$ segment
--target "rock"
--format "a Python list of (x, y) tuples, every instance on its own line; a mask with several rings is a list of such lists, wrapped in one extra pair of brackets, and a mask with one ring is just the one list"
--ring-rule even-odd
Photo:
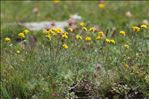
[[(42, 22), (33, 22), (23, 23), (19, 23), (19, 25), (24, 26), (24, 27), (30, 29), (28, 30), (37, 31), (42, 30), (46, 28), (50, 28), (51, 27), (53, 22), (44, 21)], [(60, 21), (62, 22), (58, 21), (60, 22), (55, 22), (55, 27), (62, 28), (60, 29), (64, 30), (64, 27), (68, 26), (68, 23), (65, 21)]]

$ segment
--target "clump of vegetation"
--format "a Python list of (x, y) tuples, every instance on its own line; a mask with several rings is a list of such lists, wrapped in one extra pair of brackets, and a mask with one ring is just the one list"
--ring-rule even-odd
[[(60, 28), (55, 27), (47, 28), (42, 31), (33, 31), (14, 25), (14, 27), (8, 27), (5, 21), (11, 16), (3, 17), (1, 33), (1, 51), (2, 49), (1, 58), (1, 99), (10, 99), (14, 98), (23, 99), (66, 99), (83, 98), (87, 99), (110, 98), (123, 98), (127, 99), (136, 98), (145, 98), (149, 97), (149, 49), (148, 37), (149, 33), (148, 25), (140, 21), (143, 17), (138, 16), (139, 21), (132, 18), (122, 17), (123, 13), (127, 6), (130, 10), (134, 10), (139, 14), (144, 13), (148, 10), (144, 9), (141, 13), (138, 9), (139, 2), (127, 2), (134, 5), (133, 7), (121, 1), (119, 6), (114, 2), (110, 5), (111, 2), (94, 2), (91, 5), (89, 1), (81, 2), (82, 1), (75, 2), (67, 1), (65, 2), (50, 2), (51, 12), (52, 13), (51, 17), (58, 17), (59, 14), (53, 13), (55, 6), (62, 19), (68, 14), (68, 6), (71, 11), (78, 11), (77, 7), (79, 7), (85, 18), (83, 21), (76, 21), (73, 25), (71, 24), (63, 30)], [(14, 15), (15, 7), (8, 2), (2, 1), (2, 12), (6, 14), (8, 12), (3, 5), (11, 5), (9, 9), (14, 7), (11, 11)], [(36, 16), (38, 20), (46, 18), (47, 14), (42, 12), (50, 10), (45, 9)], [(22, 3), (23, 6), (28, 6), (28, 8), (20, 8), (28, 10), (32, 5), (28, 4), (28, 5), (21, 2), (13, 2), (17, 5)], [(37, 2), (38, 5), (45, 4), (45, 2)], [(114, 12), (108, 13), (113, 10), (120, 13), (118, 15)], [(88, 11), (90, 9), (94, 9), (96, 13)], [(96, 21), (100, 23), (96, 26), (93, 25)], [(98, 11), (104, 15), (97, 16)], [(74, 5), (75, 10), (71, 8), (72, 2)], [(61, 8), (65, 8), (62, 10), (67, 13), (64, 15)], [(87, 17), (92, 13), (91, 19)], [(142, 4), (146, 7), (144, 1)], [(102, 18), (100, 21), (98, 17)], [(33, 5), (35, 2), (31, 2)]]

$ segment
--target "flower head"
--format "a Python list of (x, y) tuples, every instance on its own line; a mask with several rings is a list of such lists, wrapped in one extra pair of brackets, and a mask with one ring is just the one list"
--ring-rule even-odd
[(19, 54), (20, 52), (20, 50), (17, 50), (16, 53)]
[(46, 37), (47, 37), (49, 41), (51, 41), (51, 37), (52, 38), (50, 34), (46, 35)]
[(58, 34), (52, 29), (48, 31), (50, 32), (48, 33), (50, 33), (54, 36)]
[(132, 28), (134, 32), (139, 32), (140, 30), (140, 28), (136, 26), (133, 26)]
[(115, 44), (115, 40), (111, 39), (110, 42), (111, 44)]
[(83, 22), (81, 22), (80, 25), (81, 26), (83, 27), (87, 25)]
[(61, 34), (65, 35), (68, 35), (68, 32), (64, 32)]
[(68, 28), (68, 31), (73, 32), (73, 29), (72, 28)]
[(102, 38), (104, 37), (104, 32), (100, 31), (99, 33), (98, 31), (98, 35)]
[(126, 34), (125, 31), (120, 31), (119, 34), (123, 36), (127, 35)]
[(63, 33), (62, 38), (67, 39), (68, 39), (68, 35), (64, 34)]
[(61, 1), (59, 0), (53, 0), (54, 5), (55, 4), (57, 4)]
[(91, 41), (91, 37), (88, 36), (84, 39), (87, 41)]
[(128, 49), (129, 47), (130, 46), (126, 44), (125, 43), (124, 48)]
[(29, 32), (28, 28), (27, 30), (26, 28), (23, 32), (24, 34), (28, 34)]
[(64, 44), (62, 45), (64, 49), (68, 49), (68, 45), (66, 44)]
[(105, 39), (106, 43), (110, 43), (110, 39), (106, 39), (106, 41)]
[(47, 35), (48, 34), (50, 33), (50, 29), (43, 29), (43, 34)]
[(93, 27), (89, 28), (90, 33), (91, 32), (94, 32), (96, 30), (94, 29), (96, 28)]
[(52, 28), (52, 30), (53, 30), (57, 33), (61, 33), (62, 31), (62, 29), (60, 28)]
[(76, 39), (78, 39), (82, 40), (82, 36), (78, 35), (76, 35)]
[(115, 40), (113, 39), (106, 39), (106, 41), (105, 39), (106, 43), (111, 44), (115, 44)]
[(25, 38), (25, 34), (24, 33), (20, 33), (19, 32), (18, 37), (22, 39)]
[(10, 43), (11, 41), (12, 40), (8, 37), (5, 37), (4, 40), (6, 43)]
[(128, 64), (124, 64), (125, 69), (126, 68), (129, 68), (129, 65)]
[(147, 29), (148, 28), (147, 25), (143, 24), (142, 23), (141, 28)]
[(103, 3), (99, 3), (98, 6), (100, 9), (104, 9), (105, 8), (105, 4)]
[(101, 38), (102, 37), (98, 36), (97, 35), (96, 40), (100, 40)]
[(81, 28), (86, 31), (87, 31), (87, 28), (85, 27)]

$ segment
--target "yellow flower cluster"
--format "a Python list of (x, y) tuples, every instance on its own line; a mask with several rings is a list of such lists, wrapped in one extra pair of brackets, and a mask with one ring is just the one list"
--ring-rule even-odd
[(106, 41), (105, 39), (106, 43), (111, 44), (115, 44), (115, 40), (113, 39), (106, 39)]
[(54, 35), (61, 33), (63, 31), (59, 28), (52, 28), (50, 29), (44, 29), (43, 32), (45, 35), (51, 34)]
[[(30, 31), (26, 29), (22, 32), (18, 33), (18, 37), (21, 39), (24, 39), (29, 32)], [(11, 38), (9, 37), (5, 37), (4, 40), (4, 42), (9, 43), (11, 42)]]
[[(62, 30), (59, 28), (52, 28), (50, 29), (44, 29), (43, 32), (45, 34), (45, 38), (46, 36), (50, 41), (53, 35), (54, 36), (55, 36), (62, 33)], [(63, 38), (68, 38), (64, 35), (62, 35)]]
[(52, 38), (50, 34), (49, 34), (45, 36), (49, 39), (47, 40), (51, 40), (51, 38)]
[(140, 27), (136, 26), (133, 26), (132, 28), (134, 32), (140, 32)]
[(82, 26), (82, 30), (91, 32), (95, 32), (96, 29), (93, 27), (92, 27), (88, 29), (86, 29), (88, 28), (84, 26), (83, 28)]
[(105, 33), (101, 31), (99, 32), (98, 33), (98, 34), (96, 38), (96, 40), (100, 40), (101, 39), (106, 35), (103, 34)]
[(96, 28), (94, 27), (90, 27), (90, 28), (86, 26), (86, 23), (82, 22), (81, 21), (80, 25), (82, 29), (82, 30), (91, 32), (95, 32), (96, 30)]
[(99, 34), (98, 35), (102, 38), (106, 35), (103, 34), (105, 33), (101, 31), (97, 33)]
[[(63, 39), (68, 39), (70, 35), (72, 34), (68, 35), (69, 34), (68, 32), (70, 32), (70, 33), (74, 31), (70, 26), (67, 30), (69, 31), (67, 32), (66, 31), (62, 31), (62, 29), (58, 28), (53, 28), (45, 30), (44, 32), (46, 36), (50, 41), (52, 37), (56, 35), (61, 35), (59, 36)], [(76, 35), (75, 34), (75, 39), (78, 40), (83, 40), (83, 37), (82, 32), (85, 32), (86, 30), (87, 34), (91, 32), (96, 32), (96, 28), (92, 27), (89, 28), (89, 26), (88, 28), (85, 22), (80, 22), (79, 24), (81, 29), (85, 31), (81, 31), (81, 33), (80, 33)], [(106, 38), (106, 36), (103, 31), (99, 31), (98, 33), (97, 31), (97, 35), (95, 34), (96, 35), (95, 39), (98, 40), (102, 40), (100, 39), (106, 40), (104, 41), (108, 44), (116, 44), (116, 41), (113, 39)], [(147, 25), (143, 24), (139, 27), (137, 26), (133, 26), (132, 28), (134, 32), (138, 32), (142, 29), (141, 28), (147, 29)], [(84, 38), (84, 41), (88, 42), (92, 41), (92, 37), (90, 34), (88, 35)], [(123, 36), (126, 36), (126, 32), (122, 30), (118, 32), (120, 33), (119, 34)], [(63, 48), (67, 49), (68, 47), (68, 45), (66, 44), (61, 45), (63, 46)], [(125, 48), (128, 49), (129, 47), (130, 46), (126, 44), (122, 46)], [(94, 39), (94, 34), (93, 37)], [(102, 2), (101, 4), (103, 4)]]
[(68, 39), (68, 36), (64, 34), (63, 33), (62, 38)]
[(68, 32), (63, 32), (62, 37), (62, 38), (67, 39), (68, 39)]
[(139, 26), (133, 26), (132, 28), (134, 32), (140, 32), (142, 27), (142, 29), (147, 29), (149, 27), (145, 24), (142, 24), (142, 25), (138, 27)]
[[(96, 28), (92, 27), (88, 28), (87, 26), (86, 28), (86, 23), (82, 22), (80, 24), (81, 27), (78, 28), (80, 28), (85, 31), (82, 31), (76, 35), (72, 34), (74, 37), (74, 39), (82, 41), (91, 42), (93, 38), (94, 39), (95, 38), (97, 40), (101, 40), (101, 39), (108, 44), (116, 44), (115, 40), (110, 38), (109, 40), (108, 36), (107, 38), (103, 31), (98, 31), (97, 33), (98, 28), (96, 31)], [(45, 29), (44, 29), (43, 33), (46, 35), (43, 35), (51, 41), (52, 37), (56, 36), (56, 35), (62, 39), (62, 41), (66, 41), (63, 39), (69, 39), (67, 38), (71, 37), (71, 32), (75, 31), (70, 27), (68, 28), (68, 32), (64, 31), (60, 28), (53, 27), (55, 28)], [(148, 25), (143, 24), (138, 27), (139, 26), (133, 26), (132, 29), (134, 32), (138, 32), (141, 31), (142, 28), (145, 29), (149, 28), (146, 26)], [(21, 39), (24, 39), (26, 36), (30, 31), (26, 29), (21, 32), (17, 34), (19, 35), (17, 36)], [(119, 34), (123, 36), (126, 36), (126, 32), (122, 30), (118, 32), (120, 33)], [(3, 40), (8, 43), (12, 41), (11, 40), (9, 37), (7, 37)], [(63, 48), (68, 49), (68, 45), (67, 44), (63, 44), (62, 46)], [(84, 32), (87, 31), (87, 34), (85, 38), (83, 36), (82, 32)], [(129, 49), (129, 45), (125, 44), (126, 45), (123, 45), (124, 48)], [(95, 32), (92, 36), (92, 34), (93, 33), (89, 34), (90, 32)]]
[(19, 33), (18, 36), (20, 39), (24, 39), (29, 32), (29, 30), (25, 29), (24, 31)]
[(62, 29), (60, 28), (52, 28), (53, 31), (57, 33), (61, 33), (62, 31)]

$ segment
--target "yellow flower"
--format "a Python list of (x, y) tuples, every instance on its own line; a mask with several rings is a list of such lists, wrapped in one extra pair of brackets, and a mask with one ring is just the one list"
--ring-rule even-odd
[(90, 33), (91, 32), (94, 32), (96, 30), (94, 29), (96, 28), (93, 27), (89, 28)]
[(85, 27), (81, 28), (86, 31), (87, 31), (87, 28)]
[(98, 6), (100, 9), (104, 9), (105, 8), (105, 4), (103, 3), (99, 3)]
[(96, 40), (100, 40), (101, 38), (102, 37), (98, 36), (97, 35)]
[(49, 38), (47, 39), (51, 41), (51, 37), (52, 38), (50, 34), (46, 35), (46, 37)]
[(87, 41), (91, 41), (91, 37), (88, 36), (84, 39)]
[(129, 45), (125, 44), (124, 46), (127, 50), (129, 47)]
[(29, 32), (28, 28), (27, 30), (26, 28), (23, 32), (24, 34), (28, 34)]
[(86, 26), (87, 25), (83, 22), (81, 22), (80, 25), (80, 26), (84, 27), (82, 26)]
[(110, 43), (115, 44), (115, 40), (111, 39), (110, 42)]
[(123, 36), (127, 35), (126, 34), (125, 31), (120, 31), (119, 34)]
[(56, 4), (60, 2), (60, 0), (53, 0), (53, 4), (54, 3)]
[(68, 32), (64, 32), (61, 34), (65, 35), (68, 35)]
[(76, 39), (81, 39), (82, 41), (82, 37), (80, 35), (76, 35)]
[(73, 29), (72, 28), (68, 28), (68, 31), (73, 32)]
[(25, 38), (25, 34), (24, 33), (20, 33), (19, 32), (18, 37), (22, 39), (23, 38)]
[(98, 35), (102, 38), (104, 37), (104, 32), (100, 31), (99, 33), (98, 31)]
[(19, 54), (20, 52), (20, 50), (17, 50), (16, 53)]
[(8, 37), (7, 37), (3, 40), (7, 43), (11, 42), (11, 39)]
[(147, 25), (143, 24), (142, 23), (141, 28), (147, 29), (148, 28)]
[(50, 31), (49, 34), (50, 32), (53, 36), (57, 35), (55, 31), (51, 30), (49, 30)]
[(124, 64), (124, 67), (129, 68), (129, 65), (128, 64)]
[(64, 47), (62, 48), (68, 49), (68, 45), (66, 44), (61, 45)]
[(57, 33), (61, 33), (62, 31), (62, 29), (60, 28), (54, 28), (51, 30), (53, 30)]
[(44, 34), (46, 35), (50, 33), (50, 30), (48, 29), (44, 29), (43, 31), (43, 35)]
[(110, 39), (106, 39), (106, 41), (105, 39), (106, 43), (110, 43)]
[(65, 33), (64, 35), (63, 33), (62, 38), (68, 39), (68, 37)]
[(140, 30), (140, 28), (136, 26), (133, 26), (132, 28), (134, 32), (139, 32)]

